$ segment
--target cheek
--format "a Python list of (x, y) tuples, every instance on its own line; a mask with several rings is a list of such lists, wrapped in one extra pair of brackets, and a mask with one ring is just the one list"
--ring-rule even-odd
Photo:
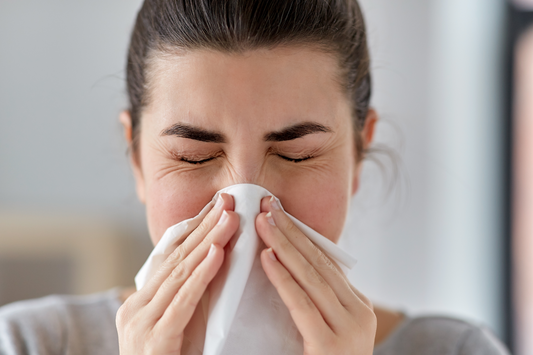
[[(316, 176), (304, 174), (298, 176), (286, 177), (278, 176), (279, 180), (271, 181), (264, 186), (280, 199), (285, 209), (289, 213), (332, 241), (337, 242), (341, 234), (347, 211), (349, 199), (349, 185), (346, 172), (337, 170), (335, 175), (332, 170), (327, 174)], [(196, 216), (206, 204), (210, 202), (216, 191), (226, 186), (215, 186), (206, 181), (195, 179), (171, 178), (153, 182), (148, 186), (146, 206), (148, 225), (151, 238), (154, 245), (158, 242), (168, 227), (186, 219)], [(236, 182), (228, 182), (228, 185)]]
[(343, 229), (348, 207), (348, 195), (346, 189), (339, 185), (326, 184), (313, 185), (311, 189), (306, 189), (304, 185), (300, 184), (290, 193), (280, 199), (286, 211), (324, 236), (336, 243), (339, 239)]
[[(264, 169), (256, 181), (239, 181), (233, 178), (230, 167), (226, 166), (217, 170), (207, 170), (194, 174), (171, 173), (160, 179), (156, 179), (158, 166), (145, 166), (144, 174), (153, 178), (146, 180), (146, 208), (149, 231), (154, 246), (159, 241), (167, 228), (186, 219), (196, 216), (206, 204), (210, 202), (215, 192), (227, 186), (244, 182), (255, 183), (266, 188), (280, 199), (285, 209), (289, 213), (334, 242), (338, 241), (343, 229), (350, 197), (352, 172), (351, 156), (342, 150), (338, 150), (324, 161), (311, 169), (279, 169), (274, 166), (264, 165)], [(273, 164), (279, 164), (278, 160), (272, 160)]]
[(278, 181), (277, 188), (271, 190), (280, 200), (285, 210), (292, 215), (335, 243), (339, 240), (343, 230), (350, 202), (355, 169), (355, 158), (350, 144), (339, 144), (325, 159), (318, 162), (315, 168), (309, 171), (303, 170), (299, 173), (286, 174)]
[(148, 188), (146, 206), (148, 225), (151, 238), (154, 245), (160, 240), (167, 228), (179, 222), (193, 217), (197, 215), (205, 205), (209, 203), (216, 192), (216, 188), (208, 188), (203, 182), (190, 179), (166, 179), (164, 180), (152, 182)]
[(329, 239), (336, 243), (339, 239), (343, 229), (349, 205), (351, 184), (350, 183), (350, 174), (347, 168), (338, 167), (319, 174), (310, 174), (294, 175), (283, 180), (283, 184), (278, 184), (283, 187), (270, 189), (280, 200), (285, 210), (295, 217)]

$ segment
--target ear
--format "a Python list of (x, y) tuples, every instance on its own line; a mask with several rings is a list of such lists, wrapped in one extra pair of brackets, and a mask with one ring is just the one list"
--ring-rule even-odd
[[(375, 129), (376, 124), (379, 118), (377, 113), (375, 109), (370, 108), (367, 113), (364, 126), (360, 134), (363, 141), (363, 149), (366, 151), (373, 141)], [(362, 162), (358, 162), (355, 166), (354, 171), (352, 185), (352, 196), (356, 193), (359, 187), (359, 183), (362, 165)]]
[(136, 191), (139, 199), (144, 205), (145, 201), (145, 183), (140, 162), (139, 152), (135, 151), (133, 147), (132, 122), (131, 116), (129, 111), (126, 110), (121, 112), (119, 116), (119, 120), (123, 127), (124, 131), (124, 136), (126, 140), (130, 154), (130, 163), (132, 167), (136, 184)]
[(373, 140), (374, 136), (375, 126), (379, 118), (377, 113), (375, 109), (371, 108), (368, 111), (364, 127), (361, 134), (364, 140), (364, 147), (365, 151), (369, 147)]

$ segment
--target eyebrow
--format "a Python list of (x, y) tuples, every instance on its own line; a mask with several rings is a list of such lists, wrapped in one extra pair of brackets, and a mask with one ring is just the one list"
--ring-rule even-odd
[(172, 135), (178, 137), (191, 139), (204, 142), (219, 143), (225, 143), (226, 141), (225, 137), (221, 134), (216, 132), (209, 131), (201, 128), (187, 125), (181, 123), (177, 123), (168, 128), (164, 129), (161, 133), (162, 136)]
[[(181, 123), (177, 123), (161, 131), (161, 136), (173, 136), (195, 140), (203, 142), (216, 143), (226, 143), (227, 141), (223, 134), (192, 126)], [(264, 141), (275, 142), (290, 141), (311, 134), (322, 132), (332, 132), (331, 129), (321, 124), (312, 122), (306, 122), (297, 124), (278, 131), (267, 133), (264, 137)]]
[(276, 132), (272, 132), (265, 135), (264, 140), (269, 141), (277, 142), (288, 141), (300, 138), (306, 135), (322, 132), (332, 132), (332, 130), (324, 125), (312, 122), (306, 122), (297, 124)]

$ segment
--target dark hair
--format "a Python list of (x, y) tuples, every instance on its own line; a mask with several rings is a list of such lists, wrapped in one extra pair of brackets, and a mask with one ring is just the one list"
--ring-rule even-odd
[(136, 150), (138, 143), (140, 114), (149, 101), (146, 89), (147, 72), (151, 57), (154, 53), (171, 51), (177, 49), (191, 50), (198, 49), (212, 49), (230, 53), (261, 48), (270, 48), (281, 45), (309, 45), (333, 53), (337, 56), (342, 74), (343, 83), (353, 105), (353, 118), (358, 156), (362, 157), (362, 141), (359, 133), (363, 126), (368, 111), (371, 92), (370, 64), (364, 20), (357, 0), (145, 0), (138, 14), (131, 38), (127, 64), (127, 84), (132, 122), (132, 150)]

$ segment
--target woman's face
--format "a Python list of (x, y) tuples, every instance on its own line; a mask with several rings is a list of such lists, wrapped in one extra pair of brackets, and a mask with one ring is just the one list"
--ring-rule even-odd
[(157, 56), (152, 64), (148, 80), (149, 102), (142, 116), (139, 150), (133, 160), (139, 198), (146, 204), (149, 229), (153, 244), (157, 243), (167, 228), (181, 221), (197, 215), (219, 189), (238, 183), (250, 183), (262, 186), (279, 198), (286, 211), (334, 242), (338, 240), (344, 224), (350, 198), (357, 188), (358, 172), (350, 104), (338, 81), (336, 59), (328, 54), (304, 48), (293, 47), (255, 50), (240, 54), (225, 54), (217, 51), (197, 50), (185, 54)]

